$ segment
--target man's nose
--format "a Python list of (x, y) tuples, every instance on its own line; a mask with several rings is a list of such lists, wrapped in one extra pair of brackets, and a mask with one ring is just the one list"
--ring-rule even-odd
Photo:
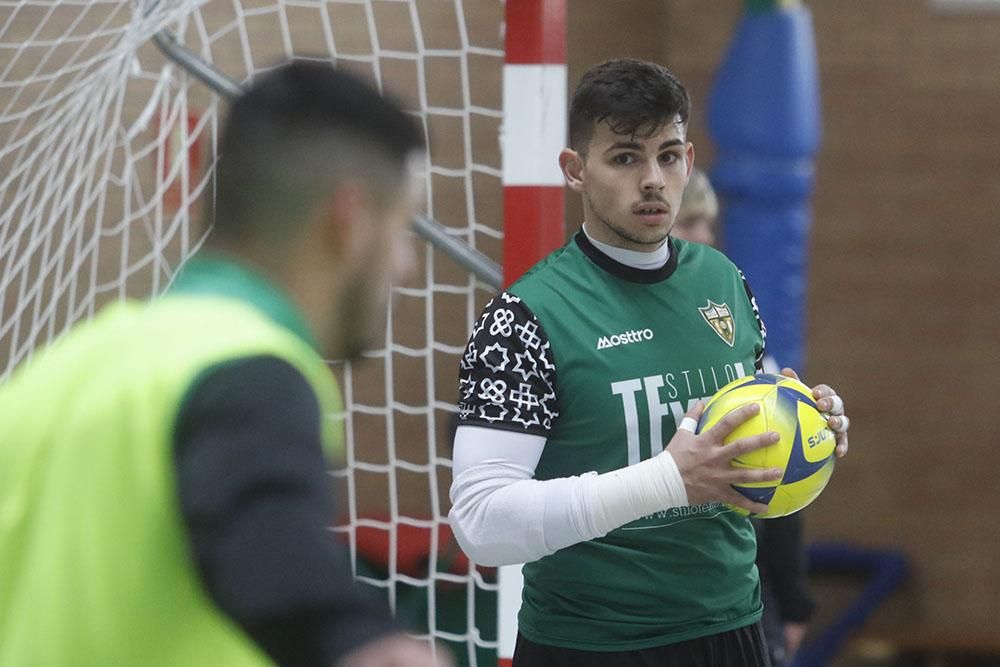
[(416, 274), (417, 263), (416, 250), (413, 241), (408, 237), (399, 240), (395, 246), (392, 259), (392, 284), (401, 285), (408, 283)]
[(644, 172), (641, 187), (642, 191), (657, 191), (663, 188), (665, 184), (665, 179), (659, 164), (654, 159)]

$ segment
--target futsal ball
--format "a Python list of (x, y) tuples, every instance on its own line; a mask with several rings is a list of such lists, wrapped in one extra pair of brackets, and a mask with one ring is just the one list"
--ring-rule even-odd
[[(697, 433), (708, 430), (730, 411), (751, 403), (760, 404), (760, 411), (739, 426), (724, 440), (724, 444), (746, 437), (774, 430), (781, 436), (778, 442), (733, 459), (733, 467), (761, 469), (779, 468), (785, 472), (780, 480), (733, 485), (736, 490), (752, 500), (770, 505), (768, 511), (753, 517), (758, 518), (774, 518), (789, 515), (805, 507), (818, 497), (828, 483), (834, 468), (835, 435), (827, 425), (827, 417), (818, 410), (810, 389), (801, 382), (781, 375), (759, 374), (738, 379), (721, 388), (708, 402), (700, 419)], [(746, 510), (734, 507), (737, 512), (746, 515)]]

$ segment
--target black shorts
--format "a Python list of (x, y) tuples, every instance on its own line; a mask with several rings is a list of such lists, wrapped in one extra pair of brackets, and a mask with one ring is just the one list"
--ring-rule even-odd
[(657, 647), (633, 651), (607, 652), (586, 651), (541, 645), (527, 640), (518, 632), (513, 660), (513, 667), (771, 667), (763, 631), (760, 622), (730, 631)]

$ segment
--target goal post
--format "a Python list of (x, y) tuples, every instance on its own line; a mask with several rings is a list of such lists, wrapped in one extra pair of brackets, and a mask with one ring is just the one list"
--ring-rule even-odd
[(565, 0), (176, 0), (94, 0), (85, 4), (22, 0), (0, 11), (0, 374), (1, 380), (43, 346), (111, 301), (160, 295), (205, 237), (198, 208), (211, 205), (216, 150), (227, 101), (247, 80), (288, 57), (319, 58), (358, 71), (397, 94), (420, 122), (428, 138), (426, 211), (414, 224), (420, 261), (419, 277), (394, 289), (384, 348), (370, 353), (364, 364), (331, 363), (344, 388), (349, 465), (334, 473), (347, 493), (338, 503), (344, 514), (334, 530), (348, 545), (358, 578), (384, 593), (389, 603), (427, 637), (452, 647), (463, 665), (494, 664), (498, 652), (496, 571), (470, 565), (456, 546), (447, 523), (453, 417), (456, 412), (458, 362), (477, 314), (494, 292), (563, 241), (562, 189), (555, 154), (565, 141)]
[(535, 263), (564, 242), (564, 181), (558, 162), (559, 152), (566, 146), (567, 133), (566, 0), (507, 0), (506, 61), (503, 80), (504, 116), (503, 149), (504, 219), (504, 284), (510, 284)]
[[(564, 181), (558, 162), (559, 153), (566, 145), (567, 133), (566, 0), (506, 0), (506, 61), (503, 79), (504, 122), (503, 127), (504, 242), (503, 266), (505, 286), (514, 282), (531, 266), (565, 242), (564, 204)], [(501, 666), (510, 666), (514, 651), (523, 580), (520, 565), (507, 565), (498, 569), (498, 659)]]

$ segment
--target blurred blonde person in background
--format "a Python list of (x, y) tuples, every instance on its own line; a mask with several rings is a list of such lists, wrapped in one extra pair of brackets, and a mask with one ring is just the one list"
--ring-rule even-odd
[(681, 205), (671, 235), (678, 238), (712, 246), (717, 245), (719, 206), (717, 196), (706, 174), (699, 169), (693, 168), (682, 197)]

